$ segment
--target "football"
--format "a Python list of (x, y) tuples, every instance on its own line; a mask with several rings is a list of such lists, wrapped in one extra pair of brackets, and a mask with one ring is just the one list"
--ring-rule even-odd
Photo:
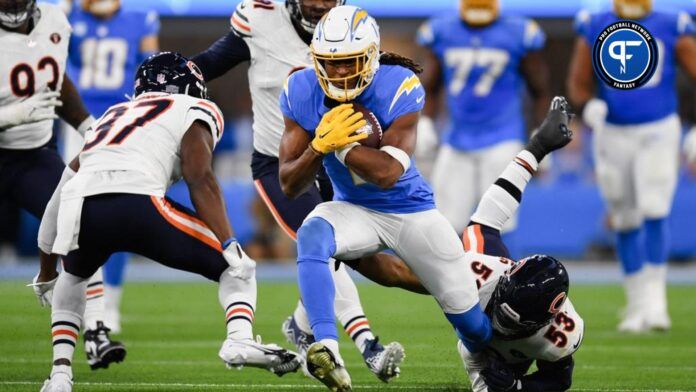
[(369, 109), (362, 105), (357, 103), (353, 103), (353, 107), (356, 112), (362, 112), (367, 124), (355, 132), (358, 133), (367, 133), (369, 137), (358, 142), (362, 145), (377, 149), (380, 147), (383, 133), (381, 126), (375, 115)]

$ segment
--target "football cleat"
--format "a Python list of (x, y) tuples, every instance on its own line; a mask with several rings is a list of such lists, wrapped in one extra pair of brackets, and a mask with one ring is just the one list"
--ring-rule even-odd
[(112, 363), (120, 363), (125, 359), (126, 353), (126, 347), (120, 342), (110, 340), (109, 335), (110, 329), (104, 326), (102, 322), (97, 322), (97, 328), (93, 330), (87, 330), (84, 335), (85, 349), (88, 364), (92, 370), (102, 368), (106, 369)]
[(405, 358), (405, 352), (403, 346), (397, 342), (390, 343), (386, 346), (381, 345), (377, 337), (373, 340), (367, 340), (365, 349), (362, 354), (366, 364), (371, 371), (383, 382), (388, 383), (390, 380), (399, 376), (400, 370), (399, 366)]
[(299, 354), (285, 349), (275, 344), (262, 344), (259, 335), (256, 340), (233, 340), (228, 338), (224, 341), (219, 353), (219, 357), (224, 361), (228, 368), (236, 368), (240, 369), (245, 366), (266, 369), (280, 377), (287, 373), (296, 372), (300, 367), (302, 362), (302, 358)]
[[(282, 325), (282, 331), (286, 338), (288, 343), (294, 344), (302, 359), (306, 358), (306, 354), (309, 346), (315, 342), (314, 336), (301, 330), (293, 316), (289, 316)], [(311, 376), (307, 369), (306, 364), (303, 359), (302, 368), (303, 373), (307, 376)]]
[(55, 373), (45, 381), (39, 392), (71, 392), (72, 388), (73, 382), (69, 374), (64, 373)]
[(311, 375), (326, 385), (332, 392), (346, 392), (352, 390), (351, 378), (343, 364), (338, 361), (336, 355), (326, 346), (320, 342), (314, 342), (307, 350), (306, 364), (307, 368)]

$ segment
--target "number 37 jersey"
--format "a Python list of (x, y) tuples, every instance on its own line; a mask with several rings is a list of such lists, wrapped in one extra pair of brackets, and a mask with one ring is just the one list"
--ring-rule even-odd
[[(30, 97), (36, 93), (49, 90), (60, 91), (63, 81), (71, 31), (70, 25), (60, 8), (50, 4), (38, 3), (39, 13), (35, 20), (35, 27), (28, 35), (20, 34), (0, 29), (0, 100), (0, 106), (9, 105)], [(0, 131), (0, 148), (21, 150), (41, 147), (51, 139), (53, 122), (51, 119), (36, 123), (21, 125)]]
[[(572, 305), (571, 300), (567, 298), (560, 310), (549, 325), (541, 329), (533, 335), (522, 339), (504, 340), (495, 336), (488, 347), (510, 364), (539, 360), (553, 362), (573, 354), (579, 347), (583, 338), (584, 322)], [(500, 278), (514, 269), (517, 263), (505, 258), (489, 256), (473, 252), (466, 252), (466, 259), (467, 263), (476, 277), (476, 283), (478, 288), (481, 307), (485, 309), (491, 297)]]
[(85, 135), (85, 146), (79, 156), (80, 168), (77, 176), (89, 176), (89, 183), (80, 196), (87, 196), (106, 193), (125, 193), (150, 195), (160, 197), (164, 195), (169, 185), (181, 177), (180, 145), (185, 133), (195, 121), (201, 121), (210, 129), (215, 145), (219, 140), (224, 128), (223, 117), (218, 107), (212, 102), (186, 95), (157, 93), (144, 93), (134, 100), (110, 107), (106, 112)]

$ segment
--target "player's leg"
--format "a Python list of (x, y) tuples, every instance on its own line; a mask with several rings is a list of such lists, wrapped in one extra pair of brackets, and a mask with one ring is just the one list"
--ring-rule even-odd
[(489, 320), (480, 307), (477, 289), (473, 273), (467, 265), (463, 248), (460, 240), (443, 215), (436, 210), (417, 213), (397, 215), (401, 222), (401, 228), (397, 238), (387, 243), (409, 266), (436, 300), (455, 329), (459, 337), (470, 352), (478, 352), (484, 348), (493, 335)]
[(635, 177), (640, 206), (645, 218), (644, 228), (648, 263), (646, 265), (648, 281), (646, 292), (648, 303), (646, 315), (646, 322), (651, 329), (663, 330), (670, 329), (671, 323), (667, 308), (666, 281), (670, 234), (667, 219), (670, 213), (677, 182), (679, 166), (679, 148), (681, 132), (681, 125), (678, 117), (674, 115), (664, 120), (645, 126), (642, 137), (647, 140), (637, 158)]
[(478, 198), (474, 191), (476, 184), (477, 153), (459, 151), (446, 144), (440, 148), (433, 172), (433, 189), (437, 206), (454, 228), (457, 233), (462, 233), (467, 225)]
[(607, 207), (612, 229), (617, 232), (616, 241), (616, 249), (624, 274), (624, 285), (627, 303), (622, 320), (618, 326), (619, 330), (629, 332), (640, 332), (645, 329), (644, 314), (647, 299), (644, 290), (647, 276), (643, 265), (646, 259), (645, 244), (641, 227), (643, 218), (639, 208), (634, 177), (635, 158), (639, 151), (638, 143), (629, 129), (608, 124), (595, 135), (594, 150), (597, 178), (600, 190)]
[(104, 280), (104, 324), (114, 333), (120, 333), (121, 329), (121, 318), (120, 307), (123, 289), (123, 282), (126, 266), (128, 259), (128, 254), (120, 252), (112, 255), (102, 268)]

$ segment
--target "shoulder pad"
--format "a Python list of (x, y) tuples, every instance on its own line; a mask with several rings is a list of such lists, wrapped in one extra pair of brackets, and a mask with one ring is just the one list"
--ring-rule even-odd
[(269, 16), (276, 15), (280, 5), (274, 1), (266, 0), (243, 0), (236, 8), (230, 19), (231, 29), (239, 36), (243, 38), (249, 38), (257, 34), (265, 26), (273, 25), (274, 21), (269, 19)]
[(41, 2), (36, 4), (41, 12), (41, 18), (50, 21), (50, 23), (57, 27), (63, 28), (72, 31), (72, 28), (68, 20), (68, 17), (58, 5), (47, 3)]

